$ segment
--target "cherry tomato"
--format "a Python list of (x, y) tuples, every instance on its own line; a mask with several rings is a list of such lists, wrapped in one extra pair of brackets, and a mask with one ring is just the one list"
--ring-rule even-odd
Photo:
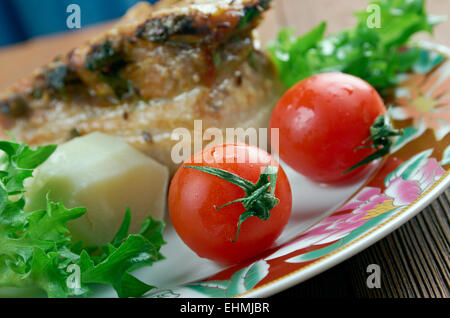
[[(232, 264), (256, 256), (270, 247), (281, 233), (288, 221), (291, 212), (292, 198), (290, 186), (286, 175), (279, 163), (266, 152), (254, 146), (237, 143), (228, 143), (209, 147), (196, 154), (179, 168), (171, 182), (169, 193), (169, 210), (172, 223), (177, 233), (186, 244), (201, 257), (210, 259), (225, 264)], [(256, 216), (252, 216), (243, 221), (238, 234), (239, 218), (246, 210), (242, 202), (229, 203), (235, 200), (246, 196), (246, 192), (240, 187), (217, 176), (190, 167), (202, 168), (210, 167), (234, 174), (250, 182), (255, 185), (266, 167), (277, 167), (276, 182), (274, 195), (279, 201), (270, 211), (270, 215), (266, 221)], [(270, 197), (269, 189), (263, 193)]]
[[(300, 82), (286, 92), (273, 111), (270, 122), (270, 128), (279, 128), (279, 154), (280, 158), (298, 172), (318, 182), (337, 182), (352, 177), (365, 167), (361, 166), (349, 173), (343, 173), (375, 152), (375, 148), (360, 148), (370, 136), (370, 128), (378, 117), (386, 113), (386, 108), (380, 96), (372, 86), (360, 78), (342, 73), (324, 73), (307, 78)], [(273, 141), (271, 141), (274, 150)]]

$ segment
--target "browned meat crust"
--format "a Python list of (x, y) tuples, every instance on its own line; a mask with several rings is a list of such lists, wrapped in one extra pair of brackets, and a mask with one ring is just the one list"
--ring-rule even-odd
[(252, 32), (260, 20), (263, 12), (269, 8), (270, 0), (187, 0), (181, 1), (165, 0), (154, 6), (142, 2), (132, 8), (115, 27), (99, 37), (44, 66), (0, 95), (0, 122), (3, 128), (8, 130), (19, 139), (32, 144), (61, 143), (73, 137), (95, 131), (101, 131), (123, 137), (131, 144), (175, 170), (176, 165), (170, 163), (170, 133), (174, 128), (181, 127), (192, 129), (194, 119), (202, 119), (204, 127), (259, 127), (267, 125), (267, 117), (278, 93), (278, 85), (273, 67), (262, 53), (255, 49)]

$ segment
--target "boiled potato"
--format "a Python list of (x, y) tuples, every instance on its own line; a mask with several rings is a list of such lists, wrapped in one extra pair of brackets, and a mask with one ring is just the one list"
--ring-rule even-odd
[(51, 200), (56, 201), (61, 200), (67, 208), (80, 207), (87, 207), (87, 212), (82, 218), (68, 222), (68, 226), (71, 231), (74, 240), (82, 240), (85, 245), (102, 245), (110, 241), (114, 236), (122, 223), (127, 207), (129, 207), (132, 215), (131, 232), (138, 232), (142, 221), (151, 214), (154, 219), (160, 219), (164, 217), (168, 179), (168, 169), (140, 152), (118, 138), (99, 133), (94, 133), (74, 139), (58, 147), (54, 154), (41, 166), (36, 170), (35, 174), (27, 186), (26, 199), (26, 211), (32, 211), (46, 208), (46, 196), (48, 192)]

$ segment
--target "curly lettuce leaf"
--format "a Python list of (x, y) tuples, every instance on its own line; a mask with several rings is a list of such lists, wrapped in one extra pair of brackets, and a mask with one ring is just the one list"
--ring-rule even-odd
[[(37, 287), (46, 292), (49, 297), (87, 296), (92, 293), (89, 284), (96, 283), (112, 285), (120, 297), (140, 297), (154, 287), (139, 280), (129, 273), (138, 268), (151, 265), (156, 261), (164, 259), (159, 250), (164, 243), (162, 235), (165, 223), (154, 220), (150, 217), (144, 221), (140, 233), (128, 235), (131, 218), (130, 210), (126, 211), (123, 223), (118, 232), (110, 244), (99, 248), (83, 248), (81, 242), (74, 244), (71, 240), (70, 232), (67, 227), (67, 222), (79, 218), (87, 212), (85, 208), (68, 209), (61, 203), (52, 202), (47, 198), (47, 209), (27, 213), (23, 210), (25, 203), (23, 195), (25, 191), (24, 180), (32, 176), (33, 170), (45, 161), (55, 150), (56, 146), (40, 147), (34, 150), (23, 144), (5, 141), (0, 141), (0, 148), (4, 153), (3, 168), (0, 172), (0, 287)], [(80, 276), (79, 284), (69, 284), (73, 268), (78, 268)]]
[(303, 36), (296, 37), (292, 29), (282, 29), (279, 33), (277, 39), (268, 46), (269, 55), (278, 69), (281, 80), (289, 88), (301, 80), (315, 74), (327, 72), (343, 72), (357, 76), (367, 81), (381, 92), (386, 88), (397, 83), (398, 79), (398, 74), (409, 70), (419, 58), (419, 50), (415, 48), (405, 49), (411, 37), (416, 33), (421, 31), (432, 32), (434, 26), (442, 21), (441, 17), (429, 15), (425, 10), (424, 0), (379, 0), (370, 2), (371, 6), (376, 6), (380, 11), (380, 28), (370, 26), (367, 22), (373, 12), (362, 11), (354, 14), (358, 20), (356, 27), (325, 37), (326, 23), (323, 22)]

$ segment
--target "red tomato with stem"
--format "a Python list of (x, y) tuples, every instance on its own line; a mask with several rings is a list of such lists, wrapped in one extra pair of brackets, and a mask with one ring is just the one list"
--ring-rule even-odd
[[(270, 122), (270, 128), (278, 128), (280, 137), (278, 146), (280, 158), (295, 170), (309, 178), (319, 182), (337, 182), (350, 178), (364, 168), (364, 164), (369, 162), (388, 153), (391, 145), (390, 137), (401, 134), (391, 128), (384, 103), (377, 91), (369, 84), (363, 80), (354, 76), (342, 73), (323, 73), (308, 78), (298, 83), (285, 93), (273, 111)], [(354, 168), (351, 172), (347, 172), (350, 168)]]
[[(291, 190), (286, 174), (276, 160), (268, 153), (254, 146), (237, 143), (231, 143), (209, 147), (196, 154), (179, 168), (171, 182), (169, 193), (169, 210), (172, 223), (176, 231), (184, 242), (201, 257), (210, 259), (225, 264), (232, 264), (256, 256), (270, 247), (282, 232), (290, 217), (292, 202)], [(207, 168), (209, 172), (197, 170)], [(221, 177), (210, 173), (219, 173)], [(228, 176), (234, 180), (230, 183)]]

